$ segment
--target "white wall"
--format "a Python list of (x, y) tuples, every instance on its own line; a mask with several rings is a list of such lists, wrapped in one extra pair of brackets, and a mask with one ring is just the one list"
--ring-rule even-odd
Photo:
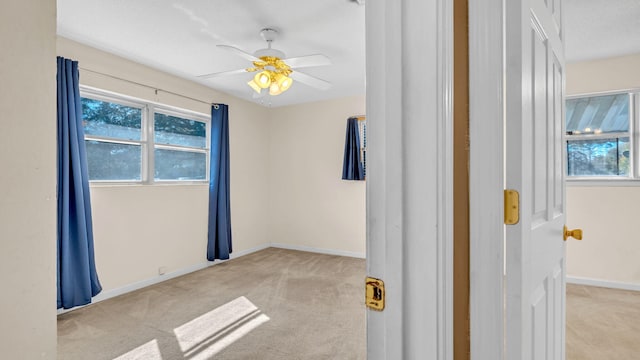
[(584, 229), (584, 237), (583, 241), (568, 240), (567, 261), (568, 276), (575, 276), (586, 278), (640, 285), (640, 239), (634, 225), (638, 223), (638, 216), (640, 208), (640, 190), (637, 186), (631, 187), (573, 187), (569, 186), (567, 199), (568, 209), (567, 224), (571, 227), (578, 227)]
[(56, 359), (56, 201), (56, 61), (55, 56), (56, 0), (23, 0), (4, 3), (0, 15), (0, 43), (2, 47), (0, 54), (0, 113), (2, 117), (2, 130), (0, 134), (0, 230), (0, 283), (2, 287), (0, 299), (0, 356), (4, 359)]
[[(165, 266), (168, 273), (196, 267), (206, 263), (208, 185), (152, 185), (114, 186), (92, 185), (91, 189), (97, 271), (105, 292), (157, 277), (159, 268)], [(263, 107), (238, 99), (203, 86), (60, 37), (57, 42), (58, 55), (79, 61), (81, 69), (80, 80), (81, 84), (203, 113), (210, 114), (210, 105), (159, 91), (156, 95), (154, 89), (96, 74), (82, 69), (89, 69), (208, 102), (229, 104), (231, 173), (231, 205), (234, 254), (266, 245), (268, 241), (267, 231), (268, 177), (268, 117)]]
[[(634, 227), (640, 213), (640, 183), (636, 183), (629, 187), (601, 186), (576, 186), (569, 182), (567, 188), (567, 226), (571, 228), (581, 228), (585, 231), (583, 241), (567, 240), (567, 272), (569, 277), (576, 277), (608, 282), (630, 284), (629, 288), (640, 288), (640, 239)], [(640, 54), (567, 65), (566, 89), (568, 95), (635, 88), (640, 88)]]
[(270, 116), (269, 140), (270, 144), (269, 157), (270, 170), (269, 185), (269, 234), (271, 243), (282, 244), (292, 247), (326, 250), (357, 256), (364, 256), (366, 244), (366, 187), (364, 181), (346, 181), (341, 179), (347, 117), (365, 113), (365, 97), (351, 97), (340, 99), (271, 109)]

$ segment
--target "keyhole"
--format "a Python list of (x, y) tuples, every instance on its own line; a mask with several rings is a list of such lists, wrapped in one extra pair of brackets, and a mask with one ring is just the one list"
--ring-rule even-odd
[(373, 299), (377, 301), (380, 301), (382, 298), (382, 292), (380, 288), (376, 287), (374, 287), (373, 290)]

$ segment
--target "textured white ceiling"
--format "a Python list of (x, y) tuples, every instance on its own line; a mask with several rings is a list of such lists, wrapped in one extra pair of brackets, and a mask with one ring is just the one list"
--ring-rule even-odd
[[(364, 7), (348, 0), (194, 0), (176, 1), (138, 0), (58, 0), (58, 34), (77, 41), (200, 83), (232, 95), (269, 106), (279, 106), (356, 95), (363, 95), (365, 91), (365, 50)], [(327, 55), (333, 61), (331, 66), (305, 68), (300, 71), (331, 82), (332, 88), (326, 91), (318, 90), (297, 82), (286, 92), (278, 96), (267, 96), (261, 99), (252, 99), (253, 90), (246, 84), (252, 77), (250, 73), (203, 80), (196, 75), (233, 70), (251, 66), (250, 62), (230, 52), (216, 48), (217, 44), (233, 45), (250, 53), (267, 46), (259, 33), (263, 27), (276, 28), (280, 33), (273, 46), (291, 57), (320, 53)]]
[(564, 0), (564, 14), (566, 37), (565, 46), (567, 63), (640, 53), (640, 0)]
[[(365, 91), (365, 48), (364, 7), (350, 0), (162, 0), (58, 0), (58, 34), (86, 44), (165, 71), (247, 100), (274, 107), (354, 95), (363, 95)], [(564, 0), (563, 6), (565, 25), (567, 62), (574, 62), (636, 53), (640, 53), (640, 0)], [(231, 45), (251, 53), (266, 46), (258, 32), (265, 27), (275, 27), (280, 33), (273, 47), (285, 52), (288, 57), (322, 53), (331, 58), (333, 66), (306, 68), (302, 71), (333, 83), (331, 90), (321, 91), (296, 82), (289, 91), (278, 96), (252, 99), (252, 90), (246, 85), (252, 74), (242, 74), (206, 80), (198, 79), (196, 75), (245, 68), (251, 64), (230, 52), (215, 48), (217, 44)]]

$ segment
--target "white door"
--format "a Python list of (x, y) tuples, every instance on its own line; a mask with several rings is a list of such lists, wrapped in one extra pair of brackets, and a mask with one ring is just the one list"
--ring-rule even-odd
[(452, 201), (451, 100), (452, 8), (449, 0), (386, 0), (366, 2), (367, 93), (367, 275), (385, 281), (385, 307), (383, 311), (367, 310), (367, 358), (373, 360), (452, 359), (452, 248), (451, 205)]
[(565, 153), (562, 139), (564, 126), (563, 105), (565, 67), (562, 24), (562, 0), (510, 0), (505, 2), (506, 76), (506, 123), (506, 188), (520, 191), (520, 222), (506, 227), (506, 359), (536, 359), (559, 360), (565, 358), (565, 244), (563, 237), (565, 202), (564, 173)]

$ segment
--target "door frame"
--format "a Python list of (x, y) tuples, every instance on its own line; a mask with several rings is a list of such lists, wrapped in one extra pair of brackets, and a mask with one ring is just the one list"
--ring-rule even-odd
[(503, 194), (505, 177), (504, 172), (504, 131), (505, 125), (504, 102), (504, 36), (503, 0), (469, 0), (469, 56), (470, 98), (470, 264), (470, 325), (471, 359), (504, 359), (505, 334), (504, 329), (505, 314), (504, 283), (504, 221)]
[(382, 313), (367, 309), (367, 345), (368, 359), (428, 359), (453, 360), (453, 308), (453, 114), (452, 110), (453, 78), (453, 12), (451, 0), (395, 0), (366, 2), (367, 112), (368, 126), (367, 191), (367, 275), (385, 280), (386, 307)]

